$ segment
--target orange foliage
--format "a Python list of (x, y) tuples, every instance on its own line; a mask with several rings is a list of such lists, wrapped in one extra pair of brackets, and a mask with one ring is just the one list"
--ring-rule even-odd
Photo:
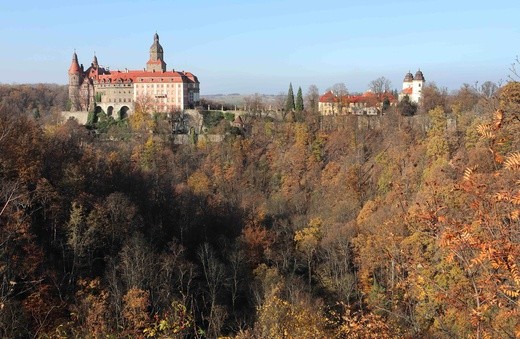
[(244, 243), (247, 255), (248, 260), (250, 264), (253, 268), (263, 261), (266, 252), (274, 241), (274, 237), (265, 227), (253, 224), (247, 226), (242, 230), (241, 241)]
[(148, 311), (150, 304), (149, 297), (149, 293), (140, 289), (132, 288), (124, 295), (123, 300), (124, 305), (123, 310), (123, 317), (125, 318), (126, 322), (127, 333), (136, 336), (142, 336), (143, 331), (150, 323), (150, 317)]

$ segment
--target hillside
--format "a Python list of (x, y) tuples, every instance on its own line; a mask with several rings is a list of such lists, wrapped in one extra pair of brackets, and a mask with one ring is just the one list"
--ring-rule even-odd
[[(510, 82), (489, 96), (465, 86), (451, 96), (431, 87), (417, 116), (403, 116), (391, 109), (372, 124), (360, 124), (357, 116), (345, 116), (322, 127), (320, 117), (307, 111), (283, 122), (254, 115), (247, 117), (246, 133), (229, 134), (221, 143), (198, 142), (194, 136), (187, 145), (176, 145), (162, 118), (137, 113), (121, 122), (83, 127), (70, 120), (61, 125), (27, 111), (33, 100), (0, 106), (0, 336), (13, 338), (136, 337), (167, 338), (214, 338), (221, 336), (240, 338), (397, 338), (514, 337), (519, 335), (520, 261), (520, 118), (520, 82)], [(223, 100), (239, 100), (243, 96), (228, 95)]]

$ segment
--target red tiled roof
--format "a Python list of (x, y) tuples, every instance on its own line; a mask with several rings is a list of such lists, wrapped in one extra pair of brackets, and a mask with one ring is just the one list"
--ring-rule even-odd
[(188, 78), (194, 82), (198, 82), (198, 78), (190, 72), (184, 72), (184, 73)]
[(78, 61), (76, 53), (74, 51), (73, 58), (71, 65), (69, 69), (69, 74), (76, 74), (81, 72), (81, 70)]
[(243, 124), (243, 123), (242, 119), (240, 115), (237, 115), (235, 119), (234, 118), (234, 123), (237, 124)]
[(350, 96), (348, 97), (348, 101), (352, 103), (362, 102), (366, 100), (366, 97), (362, 95), (358, 95), (356, 96)]
[(190, 73), (191, 77), (186, 74), (182, 72), (173, 71), (161, 72), (152, 72), (141, 70), (132, 70), (128, 71), (111, 71), (107, 74), (103, 74), (98, 76), (98, 81), (103, 82), (115, 82), (119, 80), (123, 82), (136, 82), (137, 79), (141, 78), (145, 82), (182, 82), (187, 80), (186, 78), (193, 81), (197, 82), (196, 78)]
[(402, 90), (402, 92), (403, 94), (410, 95), (413, 93), (413, 88), (411, 87), (409, 87)]
[(387, 99), (391, 102), (395, 102), (397, 101), (393, 94), (389, 92), (384, 92), (386, 93), (382, 93), (381, 98), (382, 100)]
[(337, 102), (338, 100), (338, 98), (334, 95), (332, 91), (329, 91), (327, 92), (319, 98), (319, 102)]
[[(342, 103), (355, 103), (373, 101), (383, 101), (386, 97), (391, 102), (397, 101), (392, 94), (387, 92), (379, 94), (376, 94), (370, 91), (364, 93), (359, 95), (346, 95), (341, 98)], [(319, 100), (321, 102), (339, 102), (339, 98), (334, 95), (332, 91), (328, 91), (328, 92), (321, 96)]]

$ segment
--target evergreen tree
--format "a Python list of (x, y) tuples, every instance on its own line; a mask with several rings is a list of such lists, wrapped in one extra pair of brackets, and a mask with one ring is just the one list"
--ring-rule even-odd
[(382, 108), (383, 113), (385, 111), (389, 108), (391, 103), (390, 102), (390, 101), (386, 96), (383, 101)]
[(89, 126), (93, 126), (96, 122), (97, 124), (98, 118), (96, 112), (96, 104), (94, 103), (88, 112), (87, 121), (86, 125)]
[(297, 112), (302, 112), (304, 109), (304, 105), (302, 91), (300, 86), (298, 89), (296, 100), (295, 108)]
[(295, 110), (295, 102), (292, 84), (291, 82), (290, 85), (288, 92), (286, 106), (286, 113), (291, 112)]
[(397, 106), (400, 113), (404, 116), (414, 116), (417, 111), (417, 104), (411, 101), (408, 95), (406, 95)]

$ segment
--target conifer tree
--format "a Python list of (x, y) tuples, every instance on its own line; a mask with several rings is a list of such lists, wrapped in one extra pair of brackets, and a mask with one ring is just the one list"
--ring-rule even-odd
[(300, 86), (298, 89), (296, 100), (295, 108), (297, 112), (302, 112), (304, 109), (304, 105), (302, 91)]
[(295, 111), (295, 102), (292, 84), (291, 82), (290, 85), (288, 92), (286, 106), (286, 112), (292, 112), (294, 109)]

